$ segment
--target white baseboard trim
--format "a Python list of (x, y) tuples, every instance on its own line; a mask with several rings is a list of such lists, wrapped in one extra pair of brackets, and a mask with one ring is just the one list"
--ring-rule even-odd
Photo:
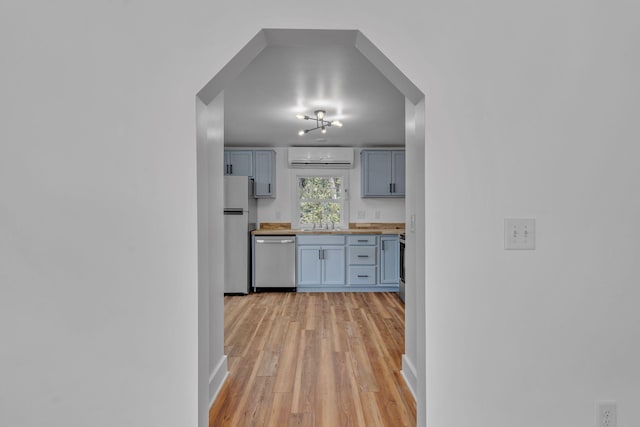
[(416, 399), (417, 379), (417, 374), (414, 366), (408, 358), (405, 353), (402, 357), (402, 366), (401, 373), (406, 383), (414, 398)]
[(227, 357), (225, 354), (221, 359), (218, 364), (213, 370), (210, 376), (209, 381), (209, 390), (210, 400), (209, 409), (211, 409), (215, 400), (223, 385), (228, 375), (227, 364)]

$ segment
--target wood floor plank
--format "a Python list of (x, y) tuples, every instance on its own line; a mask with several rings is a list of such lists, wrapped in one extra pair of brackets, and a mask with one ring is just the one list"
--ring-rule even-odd
[(404, 306), (393, 293), (262, 293), (243, 296), (225, 297), (225, 351), (228, 357), (229, 375), (210, 411), (210, 427), (301, 426), (325, 427), (415, 426), (415, 403), (399, 372), (404, 351)]

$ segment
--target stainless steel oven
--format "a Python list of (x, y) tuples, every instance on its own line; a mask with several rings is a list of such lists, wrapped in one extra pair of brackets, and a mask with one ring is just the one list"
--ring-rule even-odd
[(399, 242), (400, 246), (400, 275), (399, 292), (399, 296), (404, 303), (405, 299), (405, 243), (406, 233), (401, 233)]

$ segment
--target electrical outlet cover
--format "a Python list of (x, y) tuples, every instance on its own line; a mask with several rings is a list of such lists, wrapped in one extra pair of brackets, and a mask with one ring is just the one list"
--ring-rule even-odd
[(504, 244), (505, 250), (535, 250), (535, 241), (536, 237), (535, 224), (535, 219), (504, 219)]
[(602, 402), (597, 402), (596, 427), (617, 427), (617, 406), (616, 402), (612, 401), (600, 401)]

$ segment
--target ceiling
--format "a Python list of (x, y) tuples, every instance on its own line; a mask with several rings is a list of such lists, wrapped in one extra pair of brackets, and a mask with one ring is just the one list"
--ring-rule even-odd
[[(268, 45), (224, 88), (224, 121), (225, 145), (238, 147), (335, 146), (367, 147), (404, 145), (405, 135), (404, 96), (356, 47), (329, 42), (300, 45)], [(312, 115), (315, 109), (326, 110), (326, 120), (340, 120), (344, 127), (330, 127), (324, 135), (318, 130), (299, 136), (297, 131), (314, 127), (316, 122), (297, 119), (296, 114)]]

